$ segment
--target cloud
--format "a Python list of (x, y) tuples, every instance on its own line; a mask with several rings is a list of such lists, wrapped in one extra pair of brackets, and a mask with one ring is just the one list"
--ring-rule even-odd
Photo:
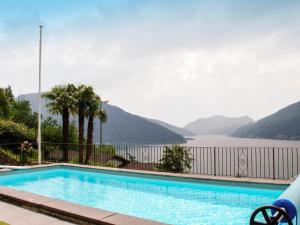
[(50, 6), (50, 13), (35, 9), (13, 19), (7, 19), (0, 36), (0, 50), (1, 86), (11, 84), (15, 89), (16, 94), (37, 91), (38, 45), (38, 35), (37, 24), (45, 22), (43, 57), (43, 89), (46, 90), (56, 84), (70, 82), (92, 84), (105, 99), (134, 113), (164, 120), (175, 124), (182, 125), (199, 117), (221, 114), (232, 116), (248, 115), (258, 119), (290, 103), (299, 100), (300, 53), (299, 28), (300, 17), (297, 12), (299, 5), (292, 1), (284, 5), (278, 1), (262, 1), (235, 5), (235, 1), (227, 1), (221, 5), (220, 1), (188, 1), (188, 5), (176, 0), (172, 5), (160, 1), (109, 1), (88, 1), (89, 7), (66, 10), (66, 16), (56, 17)]

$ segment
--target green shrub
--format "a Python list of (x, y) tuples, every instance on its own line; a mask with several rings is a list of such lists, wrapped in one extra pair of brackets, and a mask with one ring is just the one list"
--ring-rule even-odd
[(32, 131), (28, 129), (25, 125), (16, 123), (8, 120), (0, 120), (0, 144), (13, 143), (15, 143), (19, 144), (24, 141), (30, 141), (34, 140), (34, 136)]
[(177, 145), (175, 145), (171, 147), (166, 146), (163, 152), (163, 158), (160, 160), (160, 164), (157, 166), (157, 170), (164, 172), (169, 172), (182, 173), (189, 172), (191, 168), (191, 164), (193, 160), (190, 156), (190, 151), (188, 148)]
[(17, 101), (13, 101), (11, 105), (10, 116), (9, 115), (10, 120), (17, 123), (21, 123), (26, 125), (26, 126), (30, 128), (34, 128), (37, 127), (38, 120), (38, 116), (37, 113), (32, 112), (30, 105), (30, 102), (25, 100), (21, 100)]
[[(57, 120), (50, 117), (47, 117), (42, 123), (42, 141), (44, 142), (61, 143), (63, 142), (62, 131), (62, 126), (58, 124)], [(70, 124), (69, 129), (69, 143), (77, 143), (77, 133), (78, 133), (75, 122), (74, 121)]]
[(116, 154), (116, 150), (114, 146), (112, 145), (95, 145), (95, 152), (98, 154), (107, 154), (114, 155)]
[[(92, 150), (92, 156), (90, 160), (90, 165), (104, 166), (113, 167), (117, 167), (110, 162), (98, 162), (101, 161), (101, 154), (109, 155), (114, 156), (116, 155), (116, 150), (114, 146), (112, 145), (93, 145)], [(76, 156), (69, 160), (69, 163), (73, 163), (75, 164), (79, 163), (79, 158), (80, 157)], [(96, 159), (92, 159), (94, 154), (95, 158)], [(86, 152), (84, 149), (84, 156)], [(94, 164), (95, 163), (97, 164)]]
[(26, 141), (22, 142), (19, 148), (20, 148), (21, 159), (21, 163), (26, 164), (30, 161), (30, 159), (34, 157), (34, 153), (35, 153), (33, 148), (32, 143), (28, 142), (29, 141)]
[(4, 155), (8, 158), (9, 158), (13, 161), (15, 161), (19, 163), (20, 161), (20, 155), (18, 154), (13, 153), (11, 150), (3, 148), (0, 147), (0, 153)]

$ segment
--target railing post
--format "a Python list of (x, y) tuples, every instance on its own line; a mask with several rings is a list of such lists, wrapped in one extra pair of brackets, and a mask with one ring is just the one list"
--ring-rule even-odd
[(273, 180), (275, 180), (275, 156), (274, 158), (275, 153), (275, 149), (273, 147), (272, 152), (272, 159), (273, 163), (272, 161), (273, 167)]
[(214, 147), (214, 176), (216, 176), (216, 147)]

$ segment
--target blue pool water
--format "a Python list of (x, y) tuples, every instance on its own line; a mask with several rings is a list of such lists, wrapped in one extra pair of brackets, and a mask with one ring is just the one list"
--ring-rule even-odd
[(0, 185), (7, 186), (17, 189), (39, 194), (50, 197), (121, 213), (177, 225), (209, 225), (218, 224), (243, 225), (248, 224), (251, 213), (256, 207), (267, 204), (271, 204), (283, 191), (285, 187), (271, 186), (262, 187), (257, 186), (241, 185), (227, 183), (205, 182), (180, 182), (168, 179), (160, 179), (155, 177), (123, 175), (119, 173), (79, 169), (75, 169), (67, 167), (58, 167), (53, 169), (35, 170), (30, 172), (16, 173), (9, 173), (6, 175), (0, 175)]

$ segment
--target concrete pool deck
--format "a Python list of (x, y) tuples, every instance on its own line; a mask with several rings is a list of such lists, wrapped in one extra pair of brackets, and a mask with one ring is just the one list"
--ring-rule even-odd
[[(57, 199), (51, 198), (36, 194), (2, 186), (0, 186), (0, 200), (26, 208), (36, 212), (41, 213), (77, 224), (92, 224), (115, 225), (162, 225), (163, 223), (148, 220), (131, 216), (129, 216), (92, 207), (80, 205)], [(145, 171), (121, 169), (72, 164), (62, 163), (50, 164), (26, 167), (24, 170), (39, 169), (57, 166), (91, 169), (101, 171), (109, 171), (120, 172), (126, 174), (134, 174), (137, 176), (143, 175), (162, 177), (165, 179), (169, 179), (195, 182), (214, 181), (226, 183), (227, 182), (246, 184), (247, 186), (256, 185), (282, 185), (286, 186), (290, 184), (290, 180), (275, 180), (250, 178), (225, 177), (190, 174), (182, 174), (166, 173), (151, 171)], [(10, 171), (2, 171), (0, 174), (10, 173)], [(22, 168), (18, 168), (18, 170), (22, 170)]]
[(0, 202), (0, 221), (4, 221), (9, 224), (12, 225), (73, 225), (75, 224), (71, 223), (57, 219), (57, 218), (52, 217), (42, 214), (20, 207), (3, 202)]
[(107, 211), (91, 207), (78, 204), (71, 203), (66, 201), (50, 198), (40, 195), (28, 192), (18, 190), (11, 188), (0, 186), (0, 200), (6, 202), (40, 213), (44, 214), (77, 224), (85, 224), (114, 225), (163, 225), (163, 223), (148, 220), (135, 217)]

